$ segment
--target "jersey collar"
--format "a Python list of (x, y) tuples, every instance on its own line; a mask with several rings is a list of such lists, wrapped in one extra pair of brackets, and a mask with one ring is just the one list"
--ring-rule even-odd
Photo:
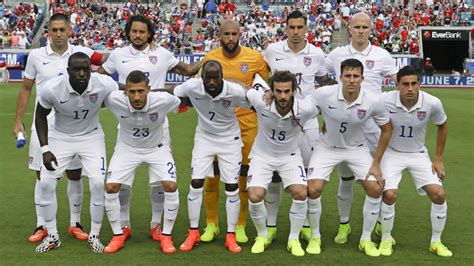
[(140, 50), (135, 49), (132, 45), (129, 45), (129, 48), (132, 55), (136, 55), (140, 53), (145, 54), (149, 54), (150, 50), (150, 46), (149, 43), (145, 49), (140, 51)]
[[(305, 53), (303, 54), (308, 54), (310, 50), (310, 45), (307, 41), (306, 44), (305, 48), (300, 51), (297, 53), (295, 54), (297, 55), (301, 54)], [(288, 41), (286, 40), (287, 41), (282, 41), (284, 42), (283, 46), (283, 50), (286, 52), (288, 52), (295, 53), (289, 48), (288, 43)]]
[[(361, 87), (359, 94), (355, 101), (350, 104), (350, 105), (346, 107), (349, 108), (355, 105), (359, 105), (362, 104), (362, 101), (364, 94), (365, 91), (363, 87)], [(343, 95), (342, 88), (342, 84), (339, 84), (338, 87), (338, 94), (337, 96), (339, 101), (341, 101), (346, 102), (346, 101)]]
[(409, 110), (403, 105), (400, 99), (400, 95), (399, 91), (396, 91), (396, 101), (395, 106), (398, 108), (400, 108), (407, 112), (411, 112), (418, 109), (422, 108), (423, 104), (423, 95), (420, 90), (419, 92), (418, 90), (418, 100), (416, 104)]
[(275, 100), (273, 100), (271, 105), (269, 111), (276, 114), (276, 116), (282, 119), (290, 118), (294, 112), (295, 115), (299, 114), (298, 113), (298, 108), (299, 102), (298, 102), (295, 97), (293, 100), (294, 101), (293, 106), (293, 112), (289, 112), (283, 117), (279, 114), (276, 108)]
[[(140, 110), (133, 108), (128, 97), (128, 96), (125, 95), (128, 108), (131, 113), (140, 113), (138, 112), (144, 113), (148, 112), (149, 108), (149, 95), (147, 95), (147, 98), (145, 106), (141, 109)], [(154, 92), (150, 92), (148, 94), (152, 93)]]
[(63, 57), (61, 56), (71, 55), (72, 53), (72, 45), (68, 43), (68, 47), (66, 51), (61, 55), (60, 55), (53, 50), (51, 46), (51, 45), (50, 41), (46, 47), (46, 53), (48, 56), (55, 55)]
[(370, 42), (368, 44), (367, 48), (365, 49), (361, 52), (357, 51), (352, 45), (352, 41), (349, 45), (349, 52), (352, 54), (362, 54), (366, 56), (369, 54), (372, 48), (372, 46)]

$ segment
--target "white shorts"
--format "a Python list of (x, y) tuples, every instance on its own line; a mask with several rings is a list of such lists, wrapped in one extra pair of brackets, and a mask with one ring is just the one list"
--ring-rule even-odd
[[(314, 179), (322, 179), (329, 182), (331, 172), (335, 166), (343, 162), (347, 165), (357, 180), (364, 180), (373, 161), (373, 159), (368, 148), (364, 146), (348, 149), (331, 147), (322, 142), (313, 152), (313, 155), (310, 162), (307, 175), (309, 180)], [(374, 176), (370, 176), (368, 180), (376, 180)]]
[[(32, 130), (30, 135), (29, 142), (29, 157), (28, 159), (29, 169), (36, 171), (40, 171), (40, 170), (43, 166), (43, 158), (38, 138), (36, 130)], [(81, 169), (82, 165), (78, 157), (76, 155), (67, 169), (68, 170), (72, 170)], [(87, 175), (83, 170), (82, 175)]]
[(41, 177), (54, 178), (61, 177), (66, 169), (69, 169), (71, 164), (75, 156), (79, 159), (85, 172), (89, 178), (105, 178), (106, 170), (106, 151), (104, 137), (102, 130), (100, 129), (95, 132), (88, 135), (89, 136), (69, 137), (66, 139), (55, 138), (50, 135), (48, 145), (51, 151), (56, 157), (58, 164), (58, 168), (54, 171), (50, 171), (43, 167), (41, 169)]
[[(370, 133), (364, 133), (366, 143), (372, 156), (374, 156), (376, 150), (378, 146), (378, 142), (380, 137), (380, 132), (374, 132)], [(341, 163), (338, 168), (339, 172), (339, 176), (344, 177), (350, 177), (354, 176), (354, 175), (350, 169), (349, 169), (345, 163)]]
[(107, 171), (107, 178), (106, 183), (117, 183), (132, 186), (134, 179), (136, 169), (143, 163), (148, 164), (149, 176), (149, 184), (155, 184), (161, 181), (169, 181), (176, 182), (177, 178), (176, 166), (169, 146), (163, 144), (151, 149), (137, 149), (119, 141), (117, 143)]
[(277, 163), (274, 159), (273, 162), (266, 160), (263, 156), (253, 155), (250, 161), (247, 182), (247, 188), (252, 187), (262, 187), (267, 189), (269, 184), (272, 182), (273, 172), (276, 171), (282, 179), (285, 189), (291, 185), (298, 184), (307, 185), (307, 179), (302, 158), (300, 154), (295, 154), (295, 155), (282, 158)]
[(423, 188), (424, 186), (433, 184), (442, 186), (442, 183), (437, 174), (432, 172), (432, 164), (428, 152), (418, 153), (404, 153), (395, 151), (391, 149), (387, 149), (381, 161), (381, 168), (385, 182), (384, 191), (392, 189), (398, 189), (402, 176), (403, 170), (407, 169), (415, 184), (416, 189), (419, 195), (427, 195)]
[(191, 172), (191, 179), (203, 179), (211, 173), (213, 173), (213, 162), (216, 156), (217, 158), (221, 177), (221, 181), (228, 184), (236, 184), (239, 180), (241, 163), (242, 159), (242, 154), (241, 150), (242, 146), (242, 142), (239, 135), (231, 142), (221, 143), (214, 141), (207, 136), (202, 135), (197, 132), (194, 138), (194, 145), (192, 153)]
[(309, 129), (305, 129), (305, 131), (303, 136), (304, 137), (299, 139), (299, 146), (305, 168), (307, 168), (309, 164), (314, 147), (316, 146), (320, 138), (319, 129), (317, 128), (311, 128)]

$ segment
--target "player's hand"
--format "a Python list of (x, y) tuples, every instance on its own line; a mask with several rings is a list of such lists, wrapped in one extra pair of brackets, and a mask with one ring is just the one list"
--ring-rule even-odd
[(50, 151), (43, 153), (43, 162), (47, 170), (51, 171), (55, 171), (58, 165), (55, 155)]
[(267, 106), (270, 106), (273, 100), (273, 94), (271, 90), (269, 90), (265, 92), (263, 96), (263, 100)]
[(446, 176), (446, 175), (443, 162), (441, 160), (437, 160), (435, 159), (432, 164), (432, 170), (433, 174), (437, 174), (439, 179), (444, 180)]
[(382, 189), (384, 186), (384, 181), (382, 173), (379, 165), (377, 164), (372, 164), (365, 179), (367, 181), (370, 176), (374, 176), (377, 182), (381, 187)]
[(15, 123), (14, 127), (12, 132), (15, 139), (16, 140), (18, 136), (19, 132), (22, 132), (24, 137), (26, 138), (27, 137), (24, 127), (23, 123)]

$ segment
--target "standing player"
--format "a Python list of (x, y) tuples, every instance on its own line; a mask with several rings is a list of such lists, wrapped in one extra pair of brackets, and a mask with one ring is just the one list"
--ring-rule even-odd
[[(60, 241), (55, 218), (57, 210), (56, 195), (56, 188), (58, 179), (69, 166), (75, 155), (79, 157), (82, 165), (89, 176), (89, 180), (91, 199), (90, 205), (91, 219), (91, 229), (88, 240), (90, 248), (95, 252), (102, 252), (104, 248), (100, 241), (99, 236), (103, 218), (104, 208), (104, 182), (106, 166), (106, 157), (104, 135), (99, 122), (99, 112), (104, 100), (111, 91), (119, 89), (117, 85), (110, 77), (91, 72), (91, 63), (89, 57), (81, 52), (71, 54), (68, 60), (67, 73), (49, 81), (45, 84), (37, 106), (35, 124), (42, 153), (44, 166), (41, 170), (40, 179), (41, 197), (40, 212), (45, 222), (45, 226), (49, 234), (35, 250), (39, 253), (47, 252), (60, 246)], [(56, 111), (54, 125), (48, 130), (47, 116), (53, 107)]]
[[(328, 78), (326, 67), (324, 62), (325, 58), (322, 50), (309, 43), (305, 39), (307, 18), (299, 11), (294, 11), (286, 18), (286, 31), (288, 38), (286, 40), (270, 44), (265, 51), (264, 58), (273, 73), (278, 70), (287, 70), (296, 75), (297, 80), (300, 93), (294, 93), (297, 98), (303, 98), (313, 93), (315, 88), (315, 79), (320, 86), (335, 84), (335, 81)], [(274, 178), (273, 182), (269, 184), (265, 203), (267, 208), (268, 214), (267, 226), (272, 239), (276, 233), (276, 223), (278, 211), (281, 199), (281, 178)], [(311, 155), (312, 148), (316, 143), (319, 136), (319, 127), (317, 119), (313, 119), (304, 125), (304, 137), (300, 139), (299, 144), (302, 154), (305, 168), (307, 168)], [(303, 229), (303, 237), (309, 241), (311, 230), (308, 228)]]
[(176, 110), (180, 103), (180, 99), (166, 92), (149, 92), (149, 80), (142, 71), (131, 71), (126, 80), (125, 94), (120, 91), (112, 92), (105, 101), (106, 106), (112, 111), (120, 123), (119, 136), (108, 170), (105, 199), (105, 207), (114, 235), (111, 242), (105, 249), (105, 253), (116, 253), (124, 244), (125, 240), (124, 233), (121, 227), (119, 191), (122, 184), (132, 186), (136, 169), (143, 163), (148, 164), (150, 185), (161, 183), (164, 190), (164, 221), (163, 232), (160, 239), (161, 248), (164, 253), (170, 254), (175, 252), (171, 237), (171, 232), (178, 213), (179, 201), (179, 194), (177, 189), (175, 165), (170, 146), (163, 144), (163, 126), (167, 113)]
[(267, 209), (264, 200), (268, 185), (272, 182), (273, 173), (277, 172), (283, 181), (285, 189), (289, 191), (293, 200), (289, 214), (290, 220), (290, 231), (287, 248), (295, 256), (301, 256), (305, 255), (298, 238), (307, 214), (307, 180), (302, 157), (298, 144), (305, 122), (315, 118), (315, 108), (294, 98), (298, 85), (295, 75), (288, 71), (275, 71), (272, 75), (270, 85), (274, 99), (270, 107), (263, 100), (264, 93), (262, 89), (252, 89), (247, 92), (247, 99), (257, 112), (259, 128), (256, 139), (249, 156), (251, 160), (247, 184), (249, 199), (249, 211), (256, 228), (258, 235), (251, 250), (252, 253), (262, 253), (273, 240), (267, 229)]
[[(392, 128), (388, 114), (380, 101), (361, 85), (363, 78), (363, 65), (358, 59), (346, 59), (341, 64), (341, 84), (319, 88), (312, 94), (312, 99), (319, 110), (326, 124), (327, 132), (321, 136), (321, 144), (313, 152), (308, 171), (308, 190), (309, 194), (308, 215), (312, 230), (312, 237), (306, 250), (309, 254), (319, 254), (321, 250), (321, 241), (319, 225), (322, 210), (321, 203), (321, 194), (324, 187), (327, 182), (334, 167), (342, 162), (346, 163), (351, 171), (355, 173), (355, 178), (360, 181), (366, 192), (366, 197), (363, 209), (363, 228), (360, 240), (359, 249), (370, 256), (380, 256), (379, 251), (371, 240), (371, 233), (375, 225), (380, 210), (381, 194), (383, 186), (383, 180), (380, 168), (380, 162), (392, 134)], [(373, 158), (366, 146), (362, 126), (371, 117), (382, 130), (377, 149)]]
[(245, 91), (240, 85), (223, 80), (222, 68), (219, 62), (213, 60), (209, 60), (204, 63), (202, 71), (202, 78), (193, 78), (175, 88), (174, 94), (179, 97), (188, 98), (198, 113), (198, 123), (194, 140), (191, 168), (191, 184), (188, 196), (188, 211), (190, 223), (189, 233), (185, 241), (180, 247), (180, 251), (190, 251), (201, 239), (198, 228), (201, 208), (204, 183), (207, 174), (212, 171), (214, 158), (217, 157), (222, 180), (225, 184), (227, 223), (227, 230), (225, 246), (231, 253), (240, 253), (243, 249), (236, 243), (235, 232), (241, 201), (239, 197), (239, 174), (242, 158), (241, 150), (242, 144), (240, 131), (235, 111), (237, 107), (246, 102)]
[[(452, 253), (441, 241), (441, 235), (445, 226), (447, 215), (447, 206), (442, 181), (446, 176), (442, 159), (447, 136), (447, 118), (440, 100), (430, 94), (420, 91), (420, 83), (418, 72), (413, 68), (408, 66), (399, 70), (397, 77), (397, 90), (387, 93), (383, 97), (385, 105), (388, 110), (394, 129), (394, 133), (390, 141), (389, 146), (381, 162), (381, 167), (385, 180), (385, 184), (381, 209), (382, 235), (382, 240), (379, 248), (381, 255), (390, 256), (392, 252), (392, 239), (391, 234), (395, 217), (395, 205), (398, 187), (402, 177), (402, 171), (407, 169), (412, 177), (419, 194), (423, 195), (427, 194), (431, 201), (431, 215), (432, 233), (430, 251), (442, 257), (451, 257)], [(430, 119), (438, 126), (435, 159), (431, 162), (425, 143), (426, 131)]]
[[(20, 132), (26, 137), (25, 130), (23, 124), (23, 119), (34, 84), (36, 83), (36, 104), (44, 88), (43, 86), (46, 81), (66, 73), (67, 63), (69, 56), (76, 52), (82, 52), (86, 54), (90, 57), (93, 64), (98, 65), (102, 63), (103, 58), (102, 54), (97, 53), (90, 49), (85, 47), (72, 45), (68, 43), (68, 38), (72, 31), (68, 16), (58, 13), (51, 16), (48, 25), (48, 31), (50, 38), (50, 43), (45, 47), (32, 50), (29, 54), (25, 70), (23, 83), (18, 95), (15, 122), (13, 130), (13, 134), (15, 139)], [(67, 192), (69, 200), (70, 210), (70, 224), (69, 233), (78, 239), (87, 240), (89, 236), (84, 231), (80, 222), (83, 192), (83, 187), (81, 179), (81, 166), (79, 160), (75, 159), (66, 171), (68, 179), (68, 185)], [(31, 135), (29, 149), (29, 168), (36, 171), (37, 179), (35, 187), (35, 201), (37, 220), (37, 227), (34, 232), (28, 239), (31, 242), (38, 242), (43, 240), (48, 234), (44, 227), (44, 220), (39, 213), (40, 192), (39, 183), (40, 168), (42, 167), (42, 156), (35, 128), (33, 124)], [(53, 113), (52, 112), (49, 121), (52, 124)]]
[[(219, 36), (221, 47), (209, 52), (204, 58), (204, 61), (215, 60), (219, 62), (222, 66), (224, 78), (238, 80), (250, 87), (252, 84), (255, 74), (259, 74), (264, 80), (268, 79), (269, 71), (267, 66), (260, 53), (247, 47), (240, 46), (239, 41), (241, 34), (238, 23), (231, 20), (225, 20), (221, 25)], [(237, 108), (237, 116), (242, 136), (243, 147), (242, 150), (242, 163), (239, 181), (241, 206), (236, 231), (236, 238), (238, 243), (246, 243), (248, 239), (245, 232), (245, 228), (248, 211), (248, 202), (246, 186), (248, 167), (249, 162), (248, 157), (257, 132), (257, 118), (255, 112), (249, 109), (245, 110)], [(205, 205), (207, 213), (207, 226), (201, 238), (202, 242), (210, 242), (219, 234), (218, 216), (219, 182), (218, 167), (214, 166), (216, 178), (207, 178), (205, 184)]]
[[(152, 22), (144, 16), (136, 15), (129, 19), (125, 28), (125, 34), (131, 45), (115, 49), (99, 71), (105, 74), (112, 74), (117, 72), (119, 77), (119, 83), (125, 84), (125, 81), (130, 72), (134, 70), (139, 70), (145, 73), (149, 80), (152, 91), (165, 89), (166, 74), (169, 72), (190, 76), (196, 74), (200, 67), (201, 63), (187, 64), (179, 61), (172, 53), (160, 46), (157, 47), (154, 41), (155, 28)], [(164, 192), (159, 182), (151, 185), (150, 194), (152, 209), (152, 218), (150, 226), (150, 236), (156, 241), (160, 241), (161, 227), (161, 219), (163, 211)], [(123, 184), (119, 194), (121, 205), (121, 221), (125, 231), (125, 238), (131, 235), (130, 216), (130, 208), (131, 192), (130, 188), (127, 184)], [(170, 141), (168, 119), (165, 120), (163, 127), (164, 145), (170, 146)]]
[[(361, 12), (354, 15), (351, 20), (350, 27), (351, 41), (349, 45), (339, 47), (334, 50), (328, 55), (326, 60), (328, 71), (334, 71), (338, 80), (341, 75), (341, 62), (349, 58), (355, 58), (361, 61), (364, 65), (364, 79), (361, 85), (376, 96), (382, 93), (381, 86), (382, 81), (385, 76), (389, 76), (392, 80), (396, 79), (397, 68), (394, 60), (387, 51), (379, 47), (371, 45), (369, 38), (372, 28), (370, 18), (366, 13)], [(346, 243), (351, 232), (349, 221), (352, 199), (354, 175), (345, 164), (340, 164), (339, 169), (341, 179), (337, 196), (338, 200), (338, 207), (340, 218), (340, 224), (337, 236), (335, 238), (335, 242), (341, 244)], [(373, 156), (379, 140), (380, 132), (378, 127), (370, 118), (363, 127), (364, 135)]]

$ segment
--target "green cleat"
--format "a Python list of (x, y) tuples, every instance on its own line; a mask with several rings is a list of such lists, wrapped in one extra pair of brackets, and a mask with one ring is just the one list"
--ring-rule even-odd
[(380, 256), (380, 253), (376, 246), (376, 244), (370, 240), (365, 240), (359, 243), (359, 250), (363, 252), (367, 255), (372, 257), (376, 257)]
[(256, 254), (263, 253), (270, 243), (268, 239), (263, 236), (257, 236), (255, 240), (255, 242), (251, 249), (251, 253)]
[(441, 243), (441, 241), (435, 241), (437, 242), (433, 242), (430, 246), (430, 251), (442, 257), (451, 257), (453, 254), (446, 246)]
[[(376, 225), (374, 229), (374, 232), (377, 237), (381, 238), (382, 236), (382, 228), (381, 223), (377, 221)], [(391, 235), (391, 238), (392, 246), (396, 245), (396, 241)]]
[(391, 256), (393, 252), (393, 244), (391, 240), (385, 240), (381, 242), (379, 248), (380, 255), (385, 256)]
[(309, 227), (303, 227), (300, 234), (302, 239), (309, 243), (309, 242), (311, 239), (311, 233), (312, 235), (311, 228)]
[(321, 242), (320, 238), (316, 237), (311, 238), (308, 245), (306, 249), (306, 252), (309, 254), (320, 254), (321, 252)]
[(303, 256), (305, 255), (305, 251), (303, 249), (299, 240), (298, 239), (288, 240), (287, 250), (294, 256)]
[(347, 243), (349, 235), (351, 234), (351, 227), (349, 223), (346, 224), (341, 224), (340, 223), (338, 232), (334, 240), (336, 244), (343, 244)]
[(219, 229), (215, 224), (211, 223), (209, 223), (206, 227), (204, 232), (201, 236), (200, 240), (203, 242), (209, 242), (213, 241), (215, 237), (219, 234)]
[(268, 241), (270, 243), (272, 243), (276, 238), (277, 232), (277, 228), (275, 227), (267, 227)]
[(238, 225), (237, 224), (235, 233), (236, 237), (236, 241), (239, 243), (247, 243), (249, 239), (248, 238), (245, 231), (245, 226), (243, 225)]

